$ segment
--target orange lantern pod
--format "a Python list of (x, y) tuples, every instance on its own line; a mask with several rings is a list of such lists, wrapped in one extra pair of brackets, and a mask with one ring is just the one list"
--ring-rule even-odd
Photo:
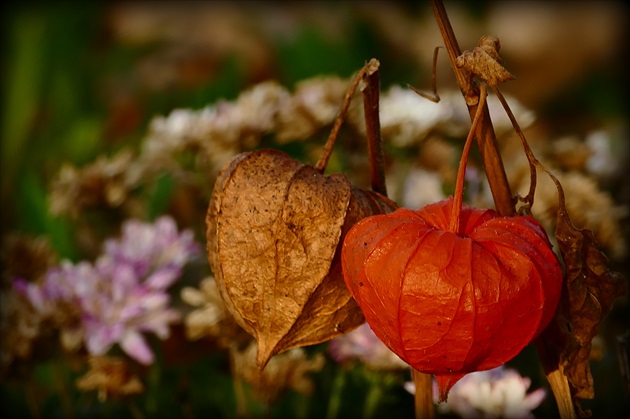
[(453, 384), (466, 373), (494, 368), (512, 359), (548, 325), (555, 312), (560, 298), (562, 278), (561, 268), (544, 230), (531, 216), (504, 217), (489, 209), (483, 210), (465, 206), (461, 208), (459, 226), (453, 231), (451, 227), (454, 200), (451, 198), (426, 206), (417, 211), (401, 208), (390, 214), (373, 216), (363, 219), (353, 227), (346, 237), (342, 251), (342, 267), (345, 281), (374, 332), (392, 351), (418, 371), (435, 374), (444, 398)]

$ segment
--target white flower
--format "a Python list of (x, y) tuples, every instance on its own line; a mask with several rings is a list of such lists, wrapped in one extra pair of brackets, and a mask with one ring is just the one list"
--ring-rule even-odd
[[(534, 418), (532, 411), (540, 405), (546, 396), (546, 391), (541, 388), (528, 394), (527, 391), (532, 383), (528, 377), (522, 377), (515, 369), (501, 367), (490, 370), (471, 373), (465, 376), (453, 386), (449, 393), (447, 402), (438, 404), (438, 410), (443, 413), (455, 414), (463, 418), (493, 418), (516, 419), (529, 419)], [(411, 393), (415, 393), (415, 388), (411, 381), (404, 386)], [(433, 395), (436, 403), (439, 396), (437, 386), (434, 382)]]

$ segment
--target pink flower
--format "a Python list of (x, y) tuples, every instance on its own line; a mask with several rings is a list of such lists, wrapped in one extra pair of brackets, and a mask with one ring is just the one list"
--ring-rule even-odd
[(67, 316), (56, 316), (61, 311), (69, 311), (78, 313), (76, 321), (60, 325), (63, 335), (82, 336), (87, 351), (93, 355), (103, 355), (116, 343), (130, 356), (142, 364), (151, 364), (154, 359), (153, 353), (142, 333), (153, 333), (161, 339), (169, 337), (169, 324), (180, 320), (179, 312), (169, 307), (171, 298), (166, 289), (181, 276), (183, 267), (190, 259), (199, 253), (199, 245), (195, 243), (191, 231), (179, 233), (173, 220), (169, 217), (161, 217), (152, 224), (128, 220), (123, 226), (123, 235), (120, 240), (110, 239), (105, 242), (105, 252), (94, 264), (84, 261), (74, 264), (64, 260), (59, 267), (49, 270), (40, 285), (16, 280), (15, 289), (25, 294), (37, 312), (52, 319)]

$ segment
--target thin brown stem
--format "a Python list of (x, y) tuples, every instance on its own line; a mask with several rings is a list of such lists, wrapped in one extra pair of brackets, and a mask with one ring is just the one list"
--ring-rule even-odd
[(458, 169), (454, 194), (449, 231), (459, 235), (460, 223), (460, 217), (463, 199), (463, 193), (466, 167), (472, 141), (477, 126), (481, 120), (482, 110), (486, 100), (487, 92), (485, 85), (481, 85), (480, 92), (479, 105), (477, 108), (477, 113), (472, 122), (471, 127), (464, 146)]
[(314, 168), (321, 173), (324, 173), (331, 155), (342, 124), (344, 120), (352, 100), (352, 98), (358, 86), (367, 70), (369, 63), (368, 63), (356, 74), (351, 85), (347, 91), (339, 113), (335, 121), (332, 129), (325, 144), (319, 159)]
[[(496, 137), (486, 104), (481, 109), (481, 120), (476, 129), (476, 137), (497, 211), (502, 215), (510, 216), (515, 214), (514, 202), (501, 157), (498, 148)], [(471, 120), (476, 116), (479, 97), (479, 88), (473, 82), (473, 77), (469, 72), (457, 67), (456, 62), (457, 58), (461, 53), (455, 36), (442, 1), (438, 0), (431, 0), (432, 7), (440, 30), (442, 34), (452, 67), (455, 73), (457, 81), (468, 107)]]
[(420, 91), (411, 85), (407, 83), (407, 87), (413, 91), (420, 96), (433, 102), (437, 103), (441, 100), (437, 90), (437, 62), (438, 54), (440, 47), (436, 47), (434, 50), (432, 70), (432, 86), (433, 96)]
[(366, 71), (363, 74), (363, 83), (361, 90), (363, 94), (364, 114), (366, 126), (366, 133), (368, 149), (368, 156), (370, 164), (370, 170), (371, 186), (372, 190), (387, 197), (387, 193), (385, 179), (384, 160), (381, 137), (379, 110), (379, 63), (376, 59), (372, 59), (365, 67)]
[(537, 181), (537, 176), (536, 165), (538, 162), (529, 146), (519, 125), (504, 96), (496, 86), (492, 86), (493, 91), (501, 103), (517, 134), (522, 144), (526, 155), (530, 164), (530, 185), (528, 193), (524, 199), (530, 208), (533, 206), (534, 201), (534, 197)]
[(431, 419), (435, 417), (435, 410), (433, 401), (432, 376), (413, 369), (412, 374), (415, 387), (414, 401), (415, 405), (415, 419)]

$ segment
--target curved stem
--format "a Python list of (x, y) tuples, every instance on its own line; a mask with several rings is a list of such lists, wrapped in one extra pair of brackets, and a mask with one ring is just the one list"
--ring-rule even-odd
[(449, 231), (459, 235), (460, 223), (460, 217), (463, 199), (463, 193), (466, 167), (472, 141), (478, 124), (481, 119), (482, 113), (483, 107), (484, 109), (487, 92), (485, 85), (481, 84), (480, 89), (479, 106), (478, 106), (462, 152), (457, 175), (453, 202), (451, 212)]
[(359, 84), (366, 73), (369, 64), (367, 64), (355, 76), (351, 85), (347, 91), (339, 113), (335, 121), (332, 129), (325, 144), (319, 159), (315, 166), (316, 170), (321, 173), (325, 171), (342, 124), (355, 92)]

